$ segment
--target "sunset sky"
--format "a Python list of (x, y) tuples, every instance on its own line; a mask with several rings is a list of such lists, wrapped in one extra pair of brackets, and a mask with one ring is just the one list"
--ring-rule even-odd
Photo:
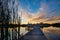
[(20, 11), (18, 11), (20, 18), (21, 16), (21, 20), (22, 22), (20, 23), (24, 24), (29, 23), (27, 22), (32, 23), (38, 23), (42, 22), (47, 23), (51, 23), (60, 22), (60, 0), (19, 0), (19, 5), (18, 10)]

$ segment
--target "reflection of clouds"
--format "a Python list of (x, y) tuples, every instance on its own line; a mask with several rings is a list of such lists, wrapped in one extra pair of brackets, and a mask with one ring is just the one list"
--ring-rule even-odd
[(20, 34), (21, 34), (25, 35), (28, 31), (27, 32), (25, 27), (20, 27)]

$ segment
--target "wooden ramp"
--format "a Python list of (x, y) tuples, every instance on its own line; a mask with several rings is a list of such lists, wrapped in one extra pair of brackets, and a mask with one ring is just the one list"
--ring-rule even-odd
[(24, 40), (47, 40), (47, 38), (45, 36), (42, 31), (41, 31), (39, 26), (35, 25), (34, 27), (33, 25), (33, 30), (29, 31), (27, 34), (22, 37), (23, 39)]

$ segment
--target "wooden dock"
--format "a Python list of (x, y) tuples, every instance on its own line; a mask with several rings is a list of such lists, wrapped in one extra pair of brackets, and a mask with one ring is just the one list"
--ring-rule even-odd
[(21, 37), (23, 38), (20, 39), (25, 40), (47, 40), (47, 39), (44, 34), (40, 29), (40, 26), (36, 25), (34, 25), (33, 28), (34, 29), (28, 32), (28, 33)]

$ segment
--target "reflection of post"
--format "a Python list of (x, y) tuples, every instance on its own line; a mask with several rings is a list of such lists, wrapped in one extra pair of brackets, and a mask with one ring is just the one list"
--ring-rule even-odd
[(5, 40), (8, 40), (8, 28), (5, 28)]
[(18, 40), (20, 39), (20, 34), (19, 36), (20, 32), (20, 27), (18, 27)]
[(11, 31), (11, 40), (12, 40), (12, 29), (10, 29)]
[(1, 28), (1, 40), (5, 39), (4, 38), (4, 35), (3, 28)]
[(13, 28), (12, 30), (12, 40), (13, 40)]

